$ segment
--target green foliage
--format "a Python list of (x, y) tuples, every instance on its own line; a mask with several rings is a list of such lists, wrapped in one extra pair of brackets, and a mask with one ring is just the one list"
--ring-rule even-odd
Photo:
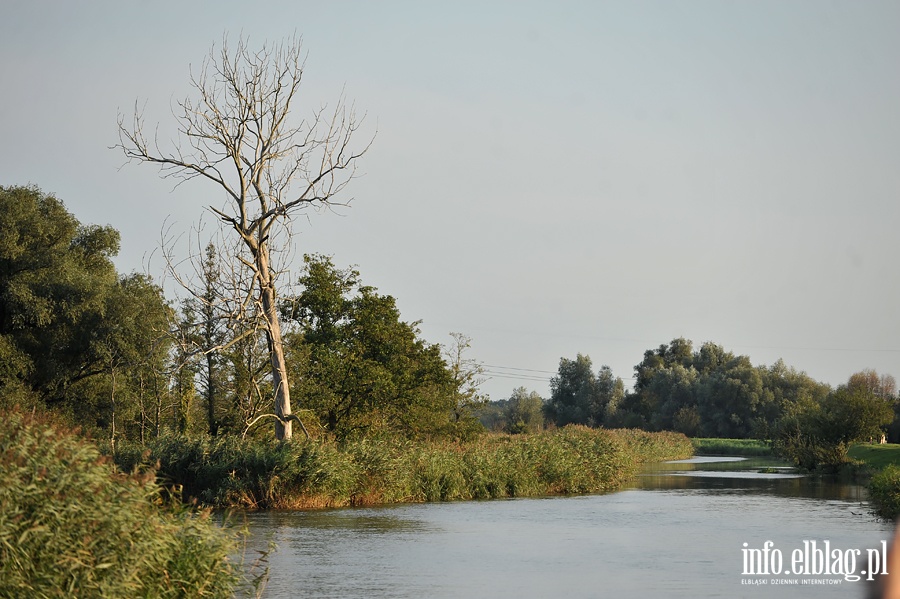
[(675, 430), (691, 436), (734, 438), (770, 438), (777, 421), (798, 402), (821, 402), (830, 390), (828, 386), (818, 383), (803, 373), (788, 368), (780, 361), (771, 367), (753, 366), (747, 356), (738, 356), (711, 342), (704, 343), (698, 351), (694, 351), (691, 340), (679, 338), (654, 350), (647, 350), (641, 363), (635, 366), (636, 379), (635, 392), (625, 396), (610, 423), (621, 426), (637, 426), (650, 430)]
[(523, 387), (517, 387), (513, 392), (505, 405), (504, 414), (506, 425), (505, 431), (512, 434), (527, 433), (536, 433), (544, 428), (544, 418), (543, 414), (544, 402), (540, 395), (535, 392), (529, 392)]
[(900, 466), (893, 464), (888, 466), (873, 476), (868, 486), (870, 498), (878, 515), (889, 520), (894, 520), (900, 516)]
[(624, 387), (621, 379), (613, 377), (611, 369), (604, 365), (596, 376), (593, 372), (590, 357), (578, 354), (575, 360), (561, 358), (557, 375), (550, 382), (551, 395), (545, 406), (547, 419), (559, 426), (570, 424), (580, 424), (590, 426), (600, 426), (608, 420), (608, 416), (613, 413), (624, 394)]
[(421, 339), (416, 324), (402, 321), (394, 297), (381, 295), (373, 288), (361, 285), (358, 271), (337, 269), (328, 257), (305, 256), (305, 270), (299, 281), (304, 290), (286, 304), (287, 317), (296, 324), (296, 330), (285, 337), (296, 397), (300, 398), (303, 406), (318, 415), (324, 428), (341, 439), (388, 431), (416, 437), (452, 434), (474, 422), (474, 416), (466, 420), (459, 415), (459, 388), (441, 355), (441, 346), (428, 344)]
[(454, 436), (461, 438), (470, 438), (481, 433), (484, 429), (477, 416), (482, 407), (487, 403), (489, 398), (479, 392), (479, 387), (484, 381), (484, 370), (480, 363), (473, 359), (466, 357), (466, 353), (471, 347), (471, 338), (461, 333), (450, 333), (454, 341), (443, 353), (451, 379), (451, 431)]
[(0, 227), (4, 232), (0, 245), (0, 396), (3, 402), (31, 405), (42, 403), (64, 412), (93, 432), (103, 431), (115, 436), (115, 418), (134, 421), (139, 410), (123, 411), (124, 405), (136, 406), (135, 398), (153, 367), (160, 371), (168, 349), (164, 339), (169, 312), (160, 289), (143, 275), (118, 276), (110, 258), (118, 252), (119, 233), (110, 227), (80, 224), (60, 200), (33, 187), (0, 187)]
[(42, 419), (17, 412), (0, 413), (0, 597), (230, 597), (240, 577), (227, 557), (234, 549), (233, 540), (210, 521), (207, 514), (162, 506), (153, 476), (119, 474), (101, 455), (94, 445)]
[(174, 437), (162, 438), (151, 443), (149, 454), (142, 454), (139, 447), (121, 448), (115, 458), (122, 468), (141, 468), (159, 461), (159, 477), (164, 484), (180, 486), (185, 494), (215, 507), (239, 506), (253, 508), (297, 508), (546, 495), (608, 491), (620, 487), (642, 462), (691, 456), (691, 442), (681, 434), (622, 430), (597, 430), (577, 425), (535, 434), (507, 435), (483, 435), (474, 440), (453, 442), (417, 441), (395, 437), (358, 438), (339, 444), (328, 439), (275, 444), (253, 440), (241, 442), (234, 438), (191, 440)]
[(691, 440), (695, 453), (699, 455), (719, 455), (758, 456), (769, 456), (773, 454), (773, 449), (767, 442), (755, 439), (700, 438), (692, 438)]
[(848, 461), (848, 450), (854, 442), (880, 437), (884, 428), (893, 420), (893, 410), (889, 401), (864, 388), (842, 386), (827, 395), (823, 401), (817, 403), (809, 402), (799, 405), (779, 421), (775, 437), (775, 451), (805, 468), (836, 467)]
[(90, 324), (104, 309), (106, 291), (116, 283), (116, 272), (109, 258), (118, 251), (118, 233), (109, 228), (82, 226), (65, 208), (61, 201), (33, 187), (0, 187), (0, 230), (4, 231), (0, 248), (0, 332), (4, 339), (4, 358), (11, 358), (11, 367), (5, 368), (15, 379), (2, 381), (4, 386), (19, 381), (27, 390), (56, 401), (63, 396), (66, 386), (89, 373), (102, 369), (103, 358), (93, 351)]

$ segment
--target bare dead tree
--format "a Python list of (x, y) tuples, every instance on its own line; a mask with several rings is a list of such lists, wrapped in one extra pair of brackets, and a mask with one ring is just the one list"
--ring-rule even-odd
[(290, 390), (277, 303), (278, 270), (273, 263), (273, 254), (290, 242), (293, 218), (304, 209), (348, 204), (337, 199), (355, 174), (356, 163), (369, 147), (371, 140), (356, 148), (356, 135), (362, 121), (341, 97), (332, 110), (322, 107), (297, 123), (291, 120), (305, 69), (300, 39), (295, 37), (278, 44), (266, 44), (254, 52), (243, 37), (231, 52), (226, 37), (219, 52), (213, 47), (197, 75), (192, 73), (190, 81), (194, 96), (177, 103), (174, 116), (177, 122), (177, 140), (163, 149), (157, 136), (148, 141), (141, 112), (136, 107), (130, 124), (119, 115), (119, 145), (128, 160), (159, 165), (161, 177), (178, 179), (180, 183), (198, 178), (216, 184), (228, 198), (222, 207), (208, 206), (218, 219), (239, 238), (247, 254), (233, 256), (252, 271), (270, 355), (276, 419), (276, 439), (292, 438)]

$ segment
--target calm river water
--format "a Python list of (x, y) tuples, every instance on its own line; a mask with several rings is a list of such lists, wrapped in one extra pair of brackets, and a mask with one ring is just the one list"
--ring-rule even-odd
[[(883, 540), (890, 540), (892, 526), (872, 517), (860, 487), (803, 477), (781, 470), (760, 472), (761, 461), (732, 458), (696, 458), (686, 461), (661, 464), (636, 479), (628, 489), (604, 495), (429, 504), (303, 512), (271, 512), (248, 514), (252, 548), (263, 548), (272, 540), (278, 545), (270, 557), (271, 574), (265, 598), (376, 598), (725, 597), (865, 597), (865, 581), (854, 582), (844, 575), (854, 564), (857, 571), (869, 568), (867, 549), (873, 549), (873, 561)], [(747, 575), (743, 572), (762, 572), (762, 564), (746, 562), (750, 555), (770, 564), (769, 574)], [(831, 554), (826, 572), (817, 556)], [(780, 575), (771, 574), (781, 556)]]

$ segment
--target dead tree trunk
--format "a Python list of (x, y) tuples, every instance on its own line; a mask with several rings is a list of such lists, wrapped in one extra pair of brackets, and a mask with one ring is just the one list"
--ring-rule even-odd
[(245, 253), (231, 257), (253, 271), (257, 293), (256, 302), (263, 315), (271, 363), (275, 413), (281, 418), (275, 434), (278, 439), (291, 438), (290, 391), (277, 304), (278, 267), (272, 264), (272, 254), (289, 246), (294, 215), (311, 206), (336, 205), (338, 196), (353, 177), (357, 161), (365, 152), (370, 144), (353, 151), (350, 143), (360, 124), (351, 108), (339, 99), (332, 112), (322, 108), (295, 123), (290, 120), (298, 96), (304, 68), (299, 38), (251, 51), (243, 38), (232, 53), (225, 42), (219, 52), (211, 52), (197, 76), (190, 79), (196, 97), (179, 102), (178, 126), (179, 140), (173, 148), (162, 149), (144, 135), (142, 116), (137, 111), (129, 128), (119, 116), (120, 148), (128, 159), (159, 165), (163, 177), (174, 177), (184, 180), (199, 178), (212, 182), (224, 190), (229, 203), (221, 208), (209, 207), (219, 220), (239, 238)]

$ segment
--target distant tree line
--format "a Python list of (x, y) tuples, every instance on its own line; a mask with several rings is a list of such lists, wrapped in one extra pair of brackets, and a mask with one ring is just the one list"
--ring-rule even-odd
[[(112, 261), (119, 248), (119, 233), (110, 226), (84, 225), (67, 211), (62, 201), (33, 187), (0, 187), (0, 404), (55, 411), (99, 439), (146, 441), (166, 434), (207, 435), (270, 435), (273, 390), (267, 343), (258, 301), (226, 306), (223, 298), (234, 297), (233, 265), (212, 244), (198, 268), (199, 283), (186, 300), (169, 301), (151, 277), (141, 274), (119, 275)], [(299, 403), (294, 411), (310, 434), (342, 438), (375, 434), (397, 434), (410, 437), (468, 436), (482, 429), (473, 412), (484, 400), (478, 392), (480, 366), (465, 356), (470, 339), (458, 334), (449, 348), (423, 341), (416, 323), (403, 322), (394, 298), (362, 284), (358, 271), (337, 268), (327, 256), (306, 256), (302, 275), (279, 300), (287, 361)]]
[[(545, 401), (537, 394), (518, 387), (509, 399), (489, 403), (480, 414), (486, 428), (514, 433), (530, 431), (543, 426), (563, 426), (571, 424), (617, 428), (638, 428), (649, 431), (672, 430), (696, 437), (757, 438), (770, 441), (782, 454), (808, 467), (843, 462), (850, 444), (857, 441), (879, 440), (885, 432), (892, 441), (900, 439), (900, 406), (893, 377), (868, 370), (853, 374), (846, 384), (834, 389), (778, 361), (772, 366), (754, 366), (747, 356), (736, 355), (709, 341), (695, 351), (690, 340), (678, 338), (645, 352), (643, 360), (635, 366), (635, 389), (626, 391), (622, 382), (606, 365), (595, 372), (589, 357), (579, 353), (574, 360), (561, 358), (557, 374), (550, 381), (550, 396)], [(524, 414), (521, 405), (529, 405)]]

